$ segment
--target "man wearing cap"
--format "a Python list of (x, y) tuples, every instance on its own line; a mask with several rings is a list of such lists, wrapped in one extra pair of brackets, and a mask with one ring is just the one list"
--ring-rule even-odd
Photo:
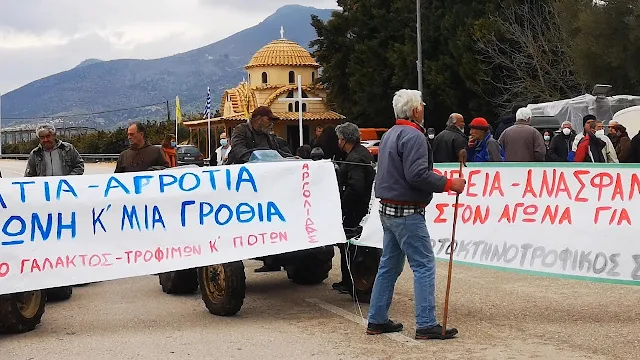
[(504, 162), (504, 152), (497, 140), (494, 139), (489, 129), (489, 125), (486, 119), (480, 117), (472, 120), (469, 126), (470, 128), (470, 135), (467, 150), (467, 161), (472, 162)]
[(290, 157), (294, 156), (284, 149), (281, 149), (276, 138), (271, 133), (274, 123), (280, 119), (266, 106), (260, 106), (254, 110), (249, 121), (234, 128), (231, 139), (231, 149), (228, 155), (228, 160), (227, 164), (242, 164), (247, 162), (254, 150), (263, 149), (269, 149), (278, 151), (284, 157)]

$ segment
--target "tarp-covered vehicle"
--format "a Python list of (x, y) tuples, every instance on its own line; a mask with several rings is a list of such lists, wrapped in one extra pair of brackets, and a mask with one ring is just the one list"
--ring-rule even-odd
[[(163, 291), (168, 294), (185, 294), (194, 293), (200, 288), (202, 299), (210, 313), (219, 316), (232, 316), (239, 312), (243, 304), (246, 290), (246, 283), (245, 268), (242, 260), (228, 263), (175, 271), (159, 274), (159, 281)], [(272, 265), (284, 267), (288, 277), (293, 283), (304, 285), (313, 285), (321, 283), (328, 278), (334, 255), (334, 246), (322, 246), (305, 250), (262, 257), (254, 260), (268, 261)], [(299, 159), (286, 159), (281, 156), (276, 151), (264, 149), (255, 149), (252, 154), (248, 163), (287, 161), (310, 161)]]

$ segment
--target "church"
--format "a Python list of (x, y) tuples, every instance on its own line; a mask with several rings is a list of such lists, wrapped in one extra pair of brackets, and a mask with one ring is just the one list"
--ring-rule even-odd
[[(207, 130), (207, 122), (211, 120), (211, 135), (215, 141), (223, 131), (230, 138), (234, 127), (249, 120), (252, 112), (258, 106), (267, 106), (282, 120), (274, 125), (275, 134), (286, 140), (293, 153), (300, 146), (299, 123), (299, 111), (302, 110), (303, 124), (303, 144), (308, 144), (317, 126), (336, 125), (342, 123), (346, 117), (331, 110), (326, 103), (326, 90), (317, 80), (320, 66), (306, 49), (296, 43), (284, 38), (284, 33), (281, 28), (281, 38), (271, 42), (256, 52), (246, 66), (247, 77), (234, 88), (226, 90), (222, 96), (219, 117), (187, 122), (183, 124), (191, 130)], [(301, 77), (301, 97), (298, 92), (298, 77)]]

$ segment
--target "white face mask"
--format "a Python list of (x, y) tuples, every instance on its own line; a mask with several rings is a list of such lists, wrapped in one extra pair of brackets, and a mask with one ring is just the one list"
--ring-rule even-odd
[(605, 134), (603, 129), (601, 130), (596, 131), (596, 136), (604, 136), (604, 134)]
[(549, 135), (545, 135), (544, 138), (545, 141), (549, 141), (550, 140), (550, 136)]
[(430, 139), (434, 139), (435, 136), (433, 134), (429, 134), (428, 137)]
[(571, 131), (571, 129), (567, 128), (563, 128), (562, 130), (563, 134), (567, 136), (570, 135)]

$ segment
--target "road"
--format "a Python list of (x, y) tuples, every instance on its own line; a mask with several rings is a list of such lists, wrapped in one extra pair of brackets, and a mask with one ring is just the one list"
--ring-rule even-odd
[[(331, 283), (339, 280), (339, 257), (335, 256), (331, 277), (319, 286), (301, 287), (288, 282), (285, 272), (256, 275), (252, 270), (261, 264), (247, 260), (247, 295), (244, 306), (238, 316), (226, 318), (209, 315), (198, 295), (172, 296), (162, 293), (156, 276), (146, 276), (99, 283), (74, 289), (74, 296), (67, 302), (48, 304), (42, 323), (36, 330), (26, 334), (0, 337), (0, 360), (171, 359), (456, 359), (474, 360), (479, 359), (515, 360), (536, 359), (640, 359), (640, 288), (636, 287), (537, 277), (458, 265), (454, 267), (449, 323), (461, 330), (457, 340), (422, 342), (411, 340), (415, 330), (414, 320), (412, 275), (408, 265), (397, 283), (390, 317), (405, 324), (405, 331), (399, 336), (365, 336), (366, 305), (356, 306), (348, 295), (341, 295), (331, 290)], [(438, 316), (441, 320), (448, 264), (439, 262), (437, 270), (437, 294)], [(24, 170), (25, 161), (0, 160), (3, 177), (20, 177)], [(113, 164), (87, 164), (87, 173), (112, 172)]]

